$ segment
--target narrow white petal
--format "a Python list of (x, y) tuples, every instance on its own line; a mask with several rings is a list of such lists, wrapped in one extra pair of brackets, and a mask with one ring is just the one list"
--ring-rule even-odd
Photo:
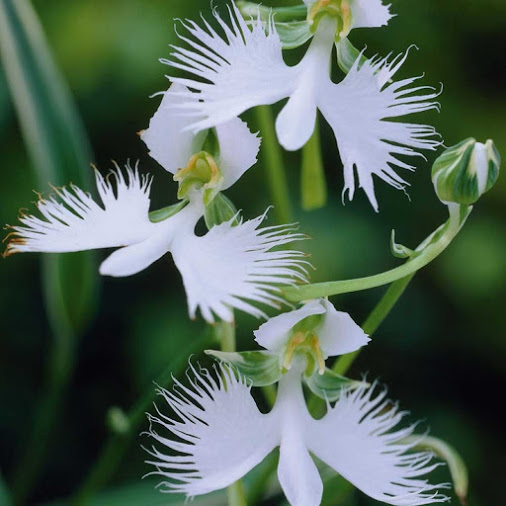
[[(201, 102), (195, 103), (191, 93), (181, 93), (184, 103), (176, 108), (191, 117), (193, 130), (200, 130), (212, 127), (231, 119), (254, 106), (274, 103), (290, 95), (293, 84), (293, 70), (283, 62), (281, 42), (272, 22), (270, 22), (266, 33), (260, 18), (248, 26), (233, 2), (229, 7), (229, 18), (225, 21), (215, 12), (215, 17), (222, 29), (223, 36), (217, 32), (204, 20), (202, 27), (188, 20), (182, 24), (190, 36), (182, 38), (193, 48), (188, 50), (176, 47), (171, 59), (164, 62), (173, 67), (185, 70), (193, 74), (196, 79), (186, 79), (171, 77), (174, 82), (178, 82), (200, 92)], [(182, 55), (189, 59), (183, 64), (179, 61)]]
[[(197, 371), (192, 367), (188, 377), (191, 383), (189, 389), (177, 381), (173, 393), (160, 388), (161, 394), (175, 415), (161, 414), (150, 416), (150, 427), (149, 434), (158, 444), (148, 451), (154, 457), (148, 462), (157, 469), (152, 474), (161, 476), (164, 480), (159, 487), (161, 491), (183, 493), (190, 497), (203, 494), (226, 487), (239, 479), (260, 462), (279, 444), (279, 432), (271, 417), (260, 413), (250, 393), (250, 386), (228, 366), (221, 364), (212, 371), (204, 369)], [(175, 457), (174, 450), (181, 454)], [(166, 454), (163, 446), (170, 450)]]
[(286, 345), (291, 334), (291, 329), (302, 320), (309, 316), (325, 313), (325, 309), (320, 302), (320, 300), (313, 300), (303, 306), (299, 309), (288, 312), (271, 318), (260, 326), (254, 333), (255, 339), (260, 346), (272, 351), (280, 351)]
[(256, 163), (261, 141), (257, 134), (251, 133), (246, 123), (238, 118), (233, 119), (219, 125), (216, 129), (220, 150), (219, 167), (224, 177), (223, 186), (223, 191), (231, 186), (252, 166)]
[(55, 195), (46, 200), (40, 199), (36, 205), (42, 217), (21, 214), (20, 220), (23, 225), (12, 227), (14, 238), (7, 247), (7, 254), (18, 252), (70, 252), (135, 244), (148, 238), (157, 230), (156, 225), (151, 223), (148, 216), (150, 202), (149, 195), (151, 179), (138, 173), (137, 168), (133, 169), (127, 166), (124, 174), (118, 167), (105, 178), (96, 170), (96, 182), (102, 205), (97, 204), (90, 195), (72, 184), (69, 188), (55, 189)]
[(391, 432), (403, 417), (396, 407), (385, 401), (385, 391), (373, 398), (374, 386), (369, 389), (363, 387), (345, 393), (320, 421), (310, 420), (306, 437), (310, 451), (359, 489), (374, 499), (393, 505), (404, 506), (412, 506), (444, 502), (450, 500), (438, 492), (438, 488), (445, 488), (445, 485), (431, 485), (422, 476), (427, 474), (435, 467), (429, 463), (431, 455), (410, 452), (412, 446), (401, 441), (412, 432), (415, 427), (409, 427)]
[(181, 273), (188, 297), (190, 316), (194, 318), (198, 307), (206, 321), (212, 322), (216, 316), (225, 321), (233, 321), (232, 309), (236, 308), (258, 317), (263, 316), (263, 312), (251, 303), (258, 303), (276, 306), (283, 302), (280, 296), (280, 285), (294, 284), (297, 280), (304, 281), (306, 277), (306, 262), (302, 253), (290, 250), (271, 250), (290, 242), (306, 238), (301, 234), (293, 233), (289, 227), (260, 227), (265, 215), (233, 227), (233, 220), (214, 227), (204, 236), (187, 235), (179, 237), (175, 240), (171, 249), (175, 263)]
[(356, 324), (348, 313), (337, 311), (333, 305), (326, 299), (321, 299), (321, 303), (325, 309), (325, 315), (321, 324), (317, 331), (320, 344), (322, 350), (326, 356), (332, 356), (341, 355), (353, 352), (366, 345), (370, 340), (363, 331), (360, 326)]
[(278, 466), (278, 478), (282, 488), (291, 506), (319, 506), (323, 491), (323, 485), (317, 469), (308, 451), (306, 435), (306, 429), (314, 421), (308, 413), (302, 390), (301, 379), (301, 372), (295, 367), (282, 377), (279, 384), (276, 403), (271, 414), (275, 422), (279, 424), (281, 437), (280, 450), (280, 458)]
[(330, 83), (329, 75), (331, 56), (336, 28), (336, 21), (330, 18), (325, 18), (320, 21), (317, 30), (303, 59), (294, 69), (294, 90), (285, 106), (280, 113), (276, 121), (276, 131), (280, 143), (286, 150), (297, 150), (303, 147), (312, 135), (315, 126), (317, 109), (317, 98), (324, 83)]
[(350, 4), (352, 15), (353, 28), (370, 27), (379, 27), (387, 25), (389, 21), (393, 16), (390, 12), (390, 5), (384, 5), (381, 0), (351, 0)]
[(398, 189), (403, 189), (407, 183), (393, 170), (394, 166), (410, 169), (415, 169), (398, 159), (397, 156), (423, 156), (418, 152), (423, 149), (434, 150), (441, 144), (433, 127), (426, 125), (418, 125), (387, 120), (399, 118), (404, 115), (438, 108), (438, 104), (432, 100), (439, 94), (430, 87), (430, 93), (419, 92), (427, 88), (409, 88), (414, 78), (388, 84), (388, 82), (405, 60), (407, 53), (389, 62), (387, 59), (366, 61), (362, 66), (358, 68), (358, 60), (344, 80), (338, 84), (330, 84), (319, 97), (319, 107), (335, 134), (344, 168), (345, 183), (343, 197), (347, 192), (351, 201), (355, 191), (354, 168), (357, 172), (359, 185), (364, 190), (376, 211), (378, 206), (374, 191), (373, 174)]

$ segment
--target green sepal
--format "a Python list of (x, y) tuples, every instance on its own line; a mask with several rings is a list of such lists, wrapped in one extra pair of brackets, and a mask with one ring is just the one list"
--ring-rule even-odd
[(455, 203), (469, 205), (475, 203), (481, 196), (492, 188), (498, 179), (501, 161), (500, 156), (492, 140), (488, 140), (485, 144), (479, 143), (473, 138), (469, 138), (445, 150), (442, 155), (437, 158), (433, 165), (432, 172), (432, 180), (437, 194), (440, 200), (445, 203)]
[(209, 204), (205, 206), (205, 210), (204, 217), (207, 228), (211, 229), (212, 227), (231, 220), (235, 218), (232, 225), (237, 225), (239, 222), (238, 213), (236, 208), (232, 202), (222, 192), (218, 192), (214, 197)]
[(338, 400), (341, 394), (343, 388), (356, 388), (365, 384), (363, 382), (349, 379), (336, 373), (330, 369), (326, 368), (323, 374), (316, 372), (310, 376), (304, 378), (307, 385), (314, 394), (324, 400), (331, 402)]
[(212, 356), (221, 361), (233, 365), (239, 373), (250, 380), (255, 387), (259, 387), (271, 385), (278, 382), (282, 374), (278, 355), (272, 353), (267, 351), (257, 351), (237, 352), (229, 353), (212, 350), (206, 350), (205, 353)]
[(307, 42), (313, 35), (310, 30), (310, 26), (306, 19), (307, 15), (307, 7), (304, 5), (300, 5), (285, 7), (266, 7), (252, 2), (244, 1), (238, 1), (236, 4), (244, 18), (248, 21), (256, 22), (259, 17), (266, 30), (272, 18), (275, 29), (279, 36), (283, 49), (291, 49), (299, 47)]
[(406, 443), (416, 443), (413, 449), (422, 450), (429, 450), (447, 463), (452, 479), (455, 493), (463, 505), (467, 505), (467, 499), (469, 480), (467, 467), (463, 459), (456, 449), (441, 439), (433, 437), (413, 434), (402, 441)]
[(149, 218), (152, 223), (157, 223), (165, 220), (173, 216), (183, 209), (188, 203), (188, 199), (181, 200), (182, 201), (172, 205), (153, 211), (149, 213)]
[(355, 63), (358, 58), (360, 58), (358, 65), (360, 67), (367, 59), (362, 52), (355, 48), (348, 38), (341, 38), (336, 44), (337, 59), (338, 65), (343, 72), (347, 74), (351, 69)]
[(392, 230), (391, 235), (390, 246), (392, 254), (394, 257), (402, 259), (410, 258), (414, 254), (413, 250), (401, 244), (395, 242), (395, 230)]

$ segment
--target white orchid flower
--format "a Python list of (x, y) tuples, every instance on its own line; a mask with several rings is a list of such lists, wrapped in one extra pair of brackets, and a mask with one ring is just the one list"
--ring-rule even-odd
[[(414, 166), (399, 160), (399, 156), (423, 156), (418, 152), (423, 149), (434, 150), (440, 143), (432, 126), (395, 121), (402, 116), (438, 108), (438, 104), (432, 100), (439, 94), (433, 87), (411, 86), (418, 78), (409, 78), (394, 82), (389, 82), (407, 58), (407, 53), (392, 59), (375, 58), (360, 64), (360, 57), (342, 82), (335, 84), (330, 79), (331, 55), (336, 33), (336, 20), (329, 15), (320, 19), (316, 32), (304, 57), (297, 65), (290, 67), (283, 61), (282, 46), (272, 20), (265, 31), (261, 20), (252, 21), (251, 29), (241, 16), (237, 8), (232, 3), (228, 25), (217, 13), (213, 14), (223, 31), (222, 36), (203, 20), (204, 28), (189, 20), (182, 23), (190, 36), (180, 36), (192, 49), (174, 46), (173, 60), (161, 60), (172, 67), (191, 72), (196, 78), (171, 77), (173, 81), (198, 91), (201, 101), (195, 100), (195, 94), (187, 90), (178, 93), (181, 99), (173, 108), (192, 119), (190, 129), (197, 131), (221, 124), (255, 106), (274, 103), (288, 97), (288, 101), (277, 118), (276, 129), (280, 143), (288, 150), (297, 150), (305, 144), (313, 134), (318, 108), (334, 131), (344, 168), (344, 184), (343, 197), (347, 194), (351, 201), (355, 192), (354, 167), (357, 173), (359, 187), (363, 188), (376, 211), (378, 206), (374, 190), (373, 174), (398, 189), (403, 189), (407, 183), (394, 171), (393, 166), (414, 171)], [(357, 12), (365, 13), (366, 2), (356, 2)]]
[[(97, 203), (91, 196), (75, 186), (55, 190), (56, 196), (39, 200), (36, 205), (42, 217), (22, 214), (20, 218), (22, 225), (13, 227), (12, 237), (6, 249), (6, 255), (21, 252), (71, 252), (103, 248), (119, 248), (100, 265), (100, 274), (119, 277), (137, 274), (170, 251), (182, 276), (188, 299), (190, 317), (195, 317), (198, 308), (205, 319), (211, 323), (217, 315), (221, 320), (232, 321), (232, 307), (262, 317), (264, 313), (251, 302), (278, 306), (280, 285), (291, 284), (298, 280), (305, 280), (304, 255), (296, 250), (272, 251), (272, 249), (304, 237), (289, 226), (260, 227), (265, 215), (234, 226), (234, 219), (216, 226), (203, 236), (195, 235), (195, 226), (204, 214), (203, 196), (207, 190), (216, 192), (230, 187), (256, 160), (260, 142), (240, 119), (235, 118), (217, 128), (216, 134), (220, 147), (219, 159), (201, 160), (199, 175), (210, 173), (197, 186), (187, 185), (188, 204), (160, 220), (151, 220), (149, 214), (151, 177), (140, 175), (138, 171), (127, 166), (124, 174), (118, 167), (106, 179), (96, 170), (96, 183), (101, 202)], [(185, 126), (179, 121), (170, 121), (165, 104), (175, 98), (170, 92), (165, 95), (162, 105), (151, 121), (150, 128), (142, 134), (153, 155), (170, 173), (189, 175), (188, 182), (194, 181), (190, 166), (178, 171), (178, 167), (185, 167), (202, 145), (203, 139), (180, 131)]]
[(173, 393), (163, 389), (158, 390), (176, 416), (171, 418), (157, 409), (157, 416), (150, 416), (150, 436), (170, 452), (166, 453), (154, 446), (148, 451), (155, 459), (147, 461), (157, 469), (151, 473), (163, 477), (158, 490), (186, 494), (189, 498), (229, 486), (258, 464), (274, 449), (279, 446), (278, 480), (291, 506), (317, 506), (321, 501), (323, 485), (311, 453), (370, 497), (388, 504), (410, 506), (444, 502), (449, 499), (437, 491), (447, 485), (431, 485), (423, 477), (439, 465), (431, 463), (432, 453), (411, 453), (413, 445), (403, 440), (414, 432), (414, 425), (395, 429), (405, 414), (387, 399), (385, 390), (374, 395), (375, 385), (369, 388), (364, 385), (354, 390), (345, 390), (335, 404), (327, 406), (327, 414), (317, 421), (308, 413), (301, 383), (301, 375), (304, 365), (298, 363), (280, 379), (275, 406), (269, 414), (261, 414), (253, 399), (249, 382), (238, 375), (232, 367), (224, 364), (217, 366), (215, 375), (206, 369), (197, 370), (191, 365), (190, 388), (177, 381)]

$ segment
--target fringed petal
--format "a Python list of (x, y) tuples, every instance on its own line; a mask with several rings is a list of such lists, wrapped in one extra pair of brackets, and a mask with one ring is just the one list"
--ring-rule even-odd
[(404, 506), (413, 506), (445, 502), (450, 500), (438, 491), (447, 488), (447, 484), (432, 485), (422, 477), (439, 465), (430, 463), (432, 454), (411, 452), (412, 444), (404, 443), (403, 439), (413, 432), (414, 426), (392, 431), (401, 420), (405, 413), (399, 412), (397, 407), (385, 399), (386, 390), (373, 397), (376, 384), (369, 388), (365, 386), (343, 393), (333, 408), (329, 406), (327, 415), (319, 421), (312, 420), (309, 425), (306, 438), (311, 452), (363, 492), (373, 498), (391, 505)]
[(406, 79), (389, 84), (390, 80), (404, 62), (408, 52), (390, 61), (386, 58), (365, 61), (359, 68), (359, 58), (342, 83), (330, 84), (320, 96), (319, 107), (334, 131), (343, 163), (345, 183), (343, 197), (347, 193), (351, 201), (355, 191), (354, 168), (357, 172), (359, 186), (363, 188), (375, 210), (379, 210), (374, 191), (373, 174), (398, 189), (403, 189), (407, 184), (392, 168), (399, 167), (411, 170), (415, 168), (396, 158), (400, 156), (422, 156), (419, 150), (435, 150), (441, 143), (433, 126), (388, 121), (408, 114), (434, 109), (438, 110), (439, 106), (434, 100), (439, 94), (435, 89), (427, 87), (409, 87), (417, 78)]
[(173, 82), (182, 84), (200, 92), (201, 102), (194, 102), (194, 94), (188, 91), (181, 93), (182, 102), (174, 108), (191, 118), (193, 131), (212, 127), (231, 119), (254, 106), (274, 103), (288, 96), (291, 92), (294, 71), (284, 63), (282, 55), (282, 46), (272, 20), (268, 24), (266, 33), (260, 17), (248, 26), (233, 2), (228, 8), (230, 16), (226, 23), (215, 11), (214, 15), (223, 32), (222, 36), (203, 19), (201, 26), (189, 20), (182, 22), (188, 36), (178, 36), (192, 48), (186, 49), (175, 46), (170, 60), (161, 60), (166, 64), (193, 74), (193, 79), (170, 77)]
[(171, 249), (176, 265), (181, 273), (188, 297), (190, 316), (195, 317), (198, 307), (207, 322), (213, 322), (216, 316), (225, 321), (233, 321), (232, 309), (238, 309), (258, 317), (265, 314), (252, 303), (266, 304), (276, 307), (283, 303), (280, 293), (280, 285), (292, 285), (299, 281), (306, 282), (307, 276), (306, 267), (308, 263), (301, 252), (292, 250), (271, 250), (296, 240), (306, 239), (304, 235), (297, 233), (289, 226), (259, 228), (266, 215), (233, 226), (233, 220), (215, 226), (203, 237), (189, 236), (178, 238)]
[(391, 5), (384, 5), (381, 0), (350, 0), (350, 6), (352, 14), (352, 24), (353, 28), (361, 28), (386, 26), (391, 18), (394, 16), (390, 12)]
[(147, 462), (157, 469), (151, 473), (164, 478), (158, 488), (163, 492), (185, 493), (189, 498), (226, 487), (239, 479), (266, 457), (279, 442), (279, 432), (269, 416), (260, 413), (250, 393), (250, 385), (229, 366), (223, 364), (215, 366), (214, 371), (203, 369), (196, 370), (192, 365), (187, 375), (191, 385), (187, 387), (176, 380), (172, 393), (162, 388), (159, 392), (175, 415), (162, 414), (163, 408), (157, 409), (157, 416), (149, 416), (150, 424), (149, 434), (155, 441), (155, 445), (147, 451), (154, 457)]
[(140, 175), (137, 168), (133, 169), (127, 166), (124, 173), (117, 167), (105, 179), (97, 170), (95, 173), (98, 192), (103, 205), (97, 204), (88, 193), (73, 185), (67, 188), (54, 188), (55, 194), (48, 199), (41, 199), (35, 204), (43, 217), (22, 214), (20, 220), (23, 226), (12, 226), (12, 238), (7, 246), (6, 254), (21, 252), (70, 252), (135, 244), (148, 238), (157, 227), (150, 222), (148, 215), (150, 202), (149, 195), (151, 181), (150, 177)]

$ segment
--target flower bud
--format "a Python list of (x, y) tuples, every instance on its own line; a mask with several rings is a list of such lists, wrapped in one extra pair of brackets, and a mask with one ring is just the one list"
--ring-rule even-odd
[(447, 149), (434, 163), (432, 170), (432, 180), (437, 194), (440, 200), (445, 203), (454, 203), (468, 205), (475, 203), (481, 196), (493, 187), (498, 178), (501, 160), (498, 152), (492, 140), (488, 140), (485, 144), (477, 142), (474, 138), (469, 138), (454, 146)]

